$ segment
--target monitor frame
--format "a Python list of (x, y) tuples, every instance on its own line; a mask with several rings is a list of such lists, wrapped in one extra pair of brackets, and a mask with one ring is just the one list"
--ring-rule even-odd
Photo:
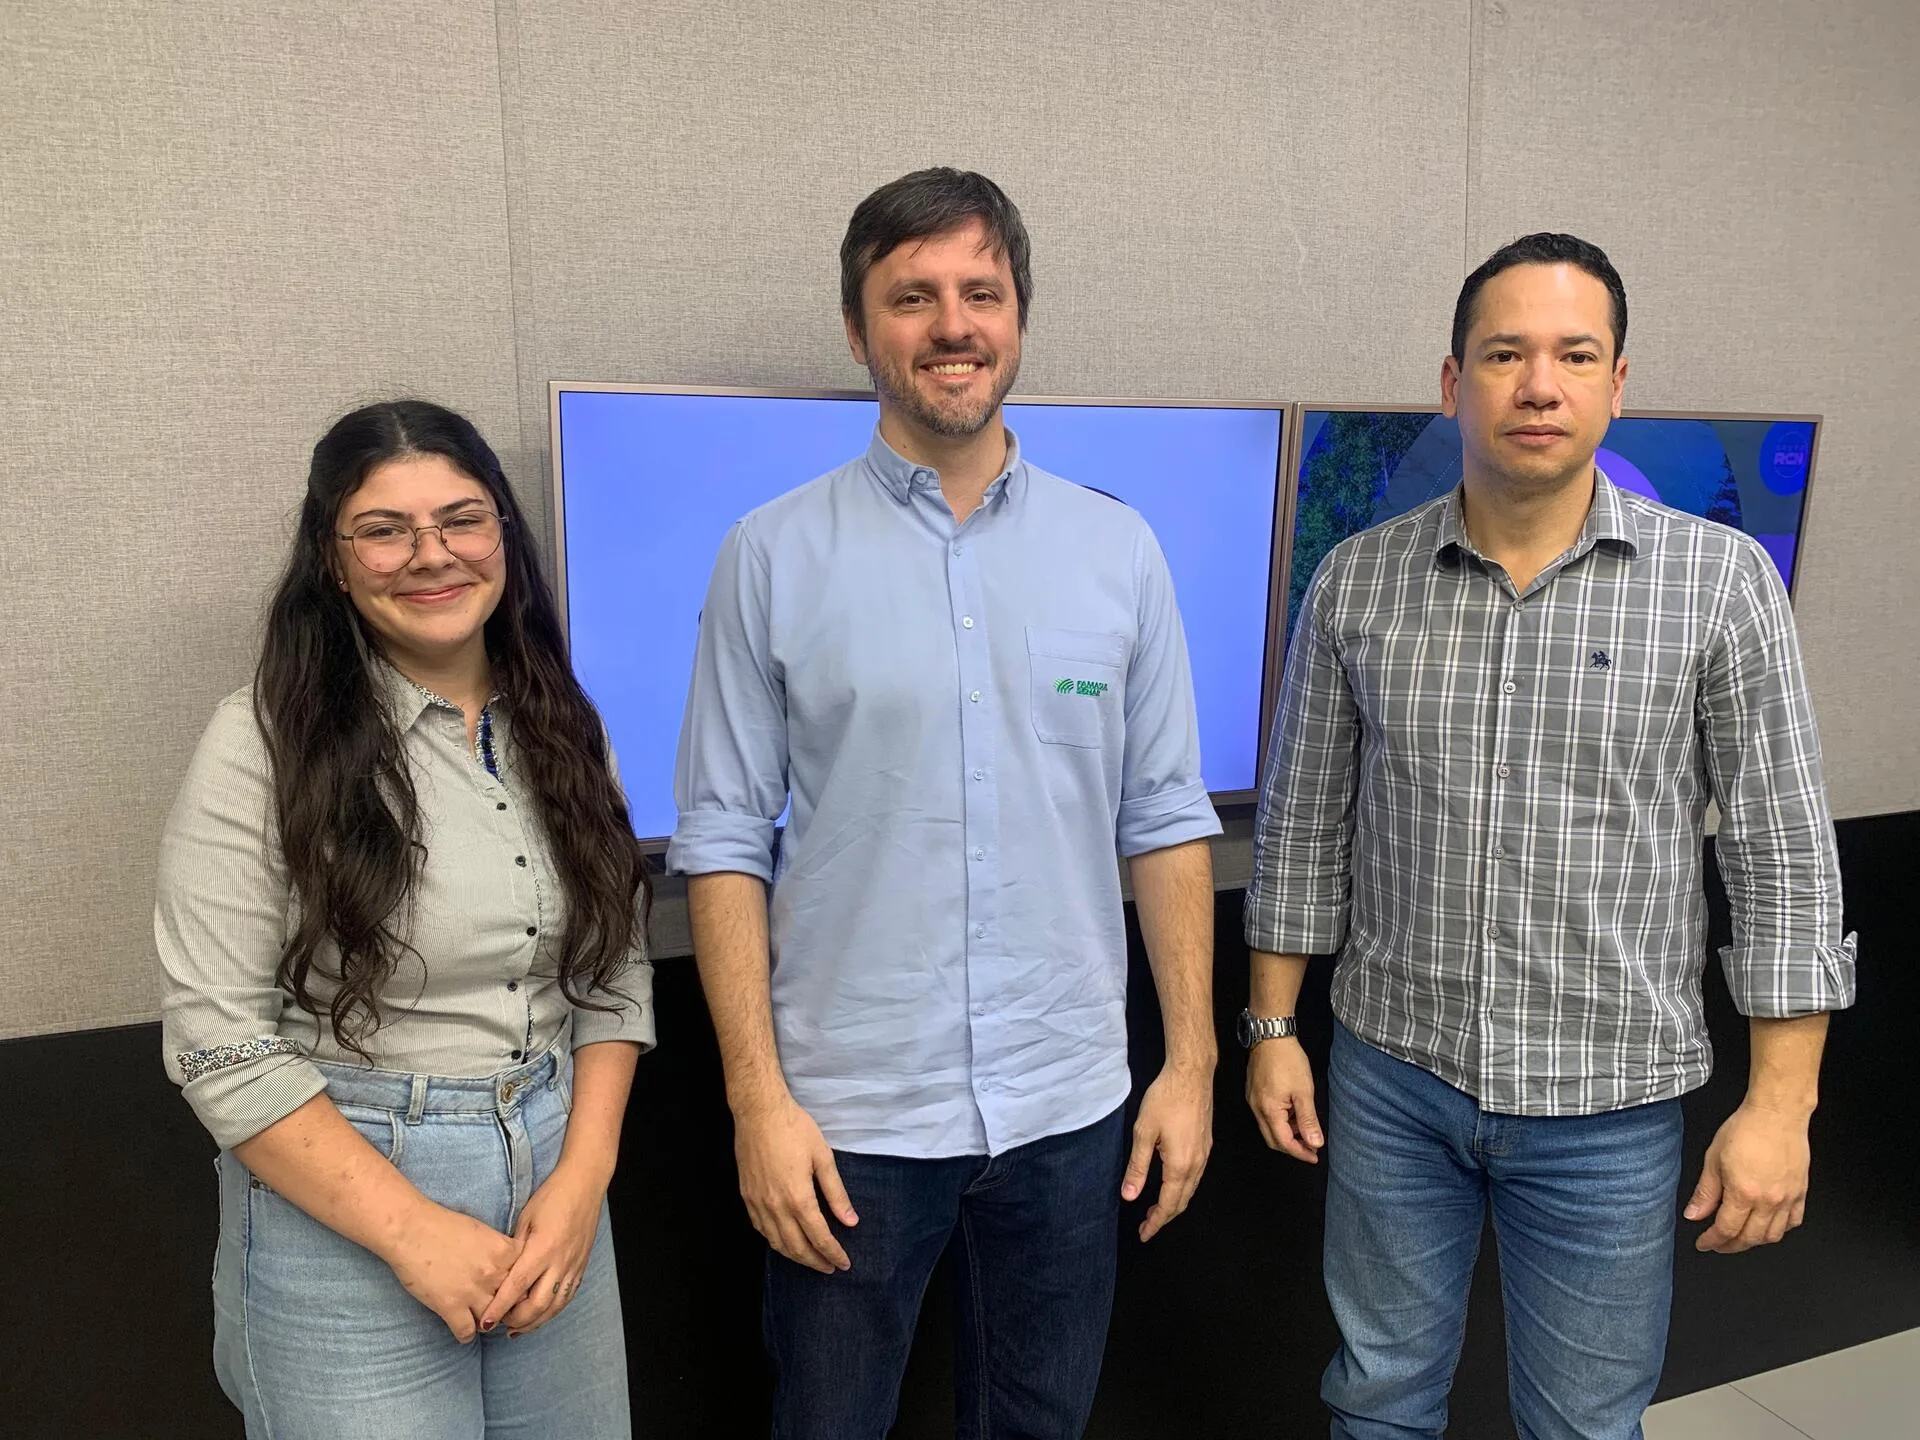
[[(1418, 413), (1445, 414), (1435, 403), (1301, 403), (1296, 406), (1295, 424), (1285, 442), (1285, 559), (1273, 585), (1273, 619), (1266, 668), (1284, 670), (1284, 658), (1271, 652), (1284, 641), (1293, 554), (1293, 540), (1305, 415), (1309, 412), (1350, 413)], [(1790, 602), (1795, 601), (1804, 567), (1801, 560), (1811, 512), (1818, 453), (1825, 430), (1825, 417), (1819, 414), (1623, 408), (1618, 419), (1664, 419), (1789, 422), (1814, 424), (1813, 442), (1809, 452), (1793, 576), (1787, 586)], [(1264, 766), (1265, 731), (1263, 727), (1261, 752)]]
[[(1209, 793), (1216, 807), (1243, 808), (1255, 803), (1265, 766), (1269, 733), (1281, 679), (1280, 658), (1274, 653), (1280, 637), (1291, 543), (1297, 472), (1289, 467), (1303, 408), (1295, 402), (1277, 400), (1008, 394), (1005, 405), (1058, 405), (1087, 407), (1262, 410), (1280, 413), (1282, 428), (1278, 450), (1267, 585), (1266, 617), (1253, 788)], [(570, 643), (570, 615), (567, 580), (564, 466), (561, 439), (561, 400), (569, 393), (674, 395), (752, 398), (875, 401), (873, 390), (838, 388), (723, 386), (552, 380), (548, 381), (548, 426), (553, 558), (552, 579), (563, 636)], [(664, 838), (642, 838), (642, 848), (651, 853), (665, 850)]]

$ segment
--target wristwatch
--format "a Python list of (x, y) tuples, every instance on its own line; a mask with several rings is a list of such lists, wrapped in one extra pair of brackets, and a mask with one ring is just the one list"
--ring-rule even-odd
[(1243, 1009), (1239, 1016), (1236, 1029), (1239, 1042), (1243, 1048), (1251, 1049), (1254, 1045), (1265, 1040), (1297, 1036), (1297, 1023), (1294, 1016), (1256, 1018), (1249, 1009)]

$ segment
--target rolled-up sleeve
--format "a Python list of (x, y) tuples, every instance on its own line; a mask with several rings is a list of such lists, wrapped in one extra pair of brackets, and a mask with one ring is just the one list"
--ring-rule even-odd
[(1755, 542), (1743, 539), (1736, 581), (1710, 646), (1699, 689), (1698, 714), (1709, 781), (1722, 816), (1715, 847), (1730, 903), (1733, 940), (1720, 954), (1732, 998), (1741, 1014), (1786, 1019), (1846, 1007), (1855, 1000), (1855, 936), (1842, 936), (1842, 896), (1836, 844), (1827, 804), (1816, 723), (1806, 685), (1787, 596), (1768, 557)]
[(674, 789), (678, 815), (666, 862), (671, 873), (741, 872), (771, 881), (775, 822), (786, 807), (788, 747), (784, 685), (771, 658), (769, 566), (742, 523), (736, 524), (721, 545), (702, 612), (693, 671), (677, 755)]
[(1274, 954), (1325, 954), (1337, 950), (1345, 940), (1351, 883), (1352, 811), (1358, 773), (1360, 716), (1327, 619), (1337, 552), (1324, 561), (1306, 593), (1288, 654), (1281, 695), (1274, 718), (1254, 827), (1252, 869), (1244, 907), (1244, 934), (1248, 948)]
[(1138, 633), (1126, 680), (1124, 745), (1121, 796), (1116, 823), (1117, 849), (1129, 857), (1219, 834), (1222, 829), (1201, 775), (1199, 739), (1190, 661), (1171, 577), (1157, 540), (1143, 526), (1134, 557)]
[(272, 820), (270, 766), (248, 696), (242, 693), (222, 703), (201, 740), (167, 823), (160, 850), (154, 932), (163, 977), (162, 1039), (165, 1067), (213, 1138), (226, 1149), (253, 1137), (324, 1090), (325, 1080), (299, 1043), (277, 1033), (287, 996), (275, 979), (286, 933), (288, 887)]
[(591, 998), (614, 1007), (603, 1009), (574, 1006), (572, 1047), (577, 1050), (588, 1045), (610, 1041), (635, 1042), (643, 1052), (656, 1048), (657, 1035), (653, 997), (653, 972), (642, 945), (632, 950), (612, 979), (610, 992), (596, 991)]

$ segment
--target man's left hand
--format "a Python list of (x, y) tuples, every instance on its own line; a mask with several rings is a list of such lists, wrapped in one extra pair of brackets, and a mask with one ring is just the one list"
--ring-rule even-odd
[(1160, 1190), (1139, 1230), (1140, 1239), (1146, 1242), (1186, 1209), (1199, 1182), (1210, 1152), (1213, 1097), (1213, 1067), (1176, 1067), (1169, 1064), (1146, 1090), (1134, 1125), (1132, 1150), (1121, 1188), (1122, 1199), (1132, 1202), (1143, 1193), (1153, 1153), (1159, 1151), (1162, 1171)]
[(1699, 1221), (1714, 1215), (1714, 1222), (1696, 1241), (1696, 1250), (1730, 1254), (1777, 1242), (1803, 1221), (1809, 1178), (1810, 1151), (1807, 1114), (1756, 1108), (1743, 1104), (1721, 1127), (1707, 1153), (1701, 1178), (1683, 1212), (1687, 1220)]

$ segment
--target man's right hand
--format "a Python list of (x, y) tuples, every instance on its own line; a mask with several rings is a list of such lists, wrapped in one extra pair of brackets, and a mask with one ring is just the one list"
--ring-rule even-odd
[(754, 1227), (778, 1253), (824, 1274), (851, 1268), (851, 1262), (827, 1224), (820, 1202), (822, 1196), (836, 1219), (849, 1228), (859, 1221), (839, 1176), (832, 1151), (814, 1120), (789, 1094), (762, 1106), (751, 1107), (735, 1115), (736, 1151), (741, 1193)]
[(383, 1255), (406, 1290), (444, 1321), (460, 1344), (474, 1340), (480, 1318), (520, 1254), (523, 1242), (492, 1229), (477, 1219), (423, 1199), (404, 1225), (388, 1254)]
[(1246, 1097), (1268, 1146), (1310, 1164), (1316, 1163), (1325, 1139), (1314, 1108), (1314, 1080), (1310, 1064), (1297, 1038), (1288, 1037), (1259, 1041), (1249, 1052)]

